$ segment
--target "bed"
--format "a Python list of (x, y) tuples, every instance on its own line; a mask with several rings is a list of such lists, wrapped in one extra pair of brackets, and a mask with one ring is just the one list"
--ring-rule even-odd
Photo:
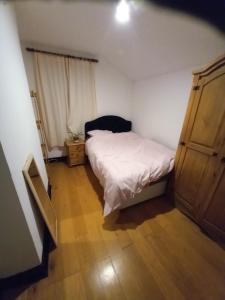
[(104, 190), (104, 216), (110, 215), (110, 213), (161, 195), (165, 193), (166, 186), (169, 174), (173, 168), (175, 153), (174, 151), (154, 141), (147, 139), (141, 137), (132, 131), (132, 122), (117, 116), (103, 116), (85, 124), (85, 135), (86, 141), (85, 146), (85, 150), (90, 162), (93, 171), (102, 186)]

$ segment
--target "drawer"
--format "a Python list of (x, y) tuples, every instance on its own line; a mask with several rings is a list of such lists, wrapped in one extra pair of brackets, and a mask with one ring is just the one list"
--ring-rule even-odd
[(72, 165), (84, 164), (85, 162), (85, 157), (84, 156), (82, 157), (69, 158), (69, 164)]
[(69, 152), (69, 157), (72, 158), (77, 158), (80, 154), (80, 152), (75, 151), (73, 152)]
[(84, 156), (84, 152), (70, 152), (69, 155), (70, 158), (79, 159), (80, 159), (84, 158), (85, 154)]
[(83, 151), (84, 151), (85, 145), (83, 144), (79, 145), (77, 145), (76, 148), (78, 152)]
[(74, 145), (69, 147), (69, 152), (77, 152), (84, 151), (84, 149), (85, 145), (83, 144), (79, 144), (81, 145)]

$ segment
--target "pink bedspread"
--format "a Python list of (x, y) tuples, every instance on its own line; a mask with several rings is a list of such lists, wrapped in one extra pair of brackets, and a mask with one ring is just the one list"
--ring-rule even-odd
[(133, 132), (126, 132), (92, 137), (87, 140), (86, 145), (86, 153), (89, 157), (90, 163), (94, 172), (104, 189), (104, 199), (105, 203), (104, 210), (104, 216), (121, 207), (123, 202), (134, 197), (138, 193), (148, 184), (157, 180), (171, 171), (173, 167), (174, 163), (175, 152), (166, 147), (151, 140), (142, 138)]

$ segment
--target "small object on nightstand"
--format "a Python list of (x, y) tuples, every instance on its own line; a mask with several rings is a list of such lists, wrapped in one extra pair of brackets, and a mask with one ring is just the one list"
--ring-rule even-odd
[(65, 143), (66, 153), (67, 151), (68, 164), (70, 167), (73, 166), (77, 165), (84, 164), (86, 159), (85, 154), (85, 143), (84, 141), (80, 139), (80, 140), (75, 142), (72, 140), (66, 140)]

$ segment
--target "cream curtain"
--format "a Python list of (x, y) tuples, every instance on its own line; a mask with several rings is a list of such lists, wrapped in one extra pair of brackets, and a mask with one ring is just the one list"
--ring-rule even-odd
[(65, 138), (67, 135), (68, 107), (68, 82), (66, 68), (66, 62), (64, 57), (56, 56), (45, 54), (39, 53), (35, 53), (35, 68), (37, 88), (41, 115), (44, 126), (48, 147), (50, 149), (56, 146), (63, 146)]
[(68, 136), (68, 131), (72, 131), (74, 133), (84, 133), (84, 123), (96, 117), (96, 94), (95, 87), (94, 64), (88, 61), (84, 61), (75, 59), (70, 59), (59, 56), (49, 54), (35, 53), (35, 68), (37, 87), (39, 97), (41, 116), (43, 121), (46, 137), (49, 149), (50, 149), (56, 146), (63, 146), (65, 138)]
[(69, 130), (77, 133), (79, 132), (83, 134), (84, 132), (84, 123), (96, 117), (96, 94), (95, 87), (94, 66), (92, 62), (73, 59), (68, 59), (68, 74), (69, 100), (68, 105), (69, 109), (68, 126)]

